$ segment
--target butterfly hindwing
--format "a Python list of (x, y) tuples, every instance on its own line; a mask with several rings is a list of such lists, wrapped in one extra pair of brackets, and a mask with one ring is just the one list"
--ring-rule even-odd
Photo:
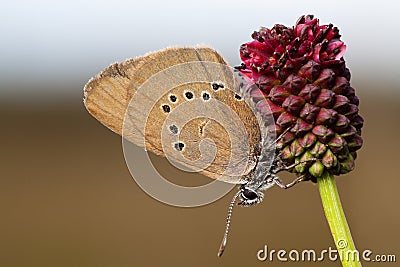
[[(116, 63), (107, 68), (88, 83), (85, 88), (85, 104), (88, 110), (93, 116), (110, 129), (132, 142), (158, 155), (164, 156), (168, 155), (179, 162), (182, 157), (186, 159), (183, 165), (197, 168), (204, 163), (209, 166), (199, 171), (212, 178), (219, 178), (226, 168), (232, 158), (232, 154), (236, 155), (237, 160), (252, 163), (245, 171), (236, 175), (249, 173), (254, 163), (255, 146), (260, 142), (260, 131), (254, 114), (243, 98), (226, 85), (231, 83), (232, 73), (226, 72), (225, 68), (211, 70), (204, 64), (184, 64), (190, 62), (210, 62), (227, 65), (221, 56), (212, 49), (204, 47), (189, 47), (187, 48), (169, 48), (121, 63)], [(246, 133), (227, 129), (238, 120), (243, 124)], [(216, 149), (203, 149), (201, 152), (200, 143), (205, 141), (206, 145), (211, 139)], [(238, 146), (232, 151), (235, 144), (244, 138), (248, 138), (249, 146)], [(193, 77), (197, 77), (194, 82), (179, 84), (179, 81)], [(185, 67), (182, 71), (177, 73), (172, 67), (179, 65)], [(217, 121), (204, 115), (211, 111)], [(214, 157), (212, 162), (202, 162), (204, 158)], [(139, 105), (132, 105), (132, 101), (138, 101)], [(159, 78), (151, 80), (156, 73)], [(174, 112), (183, 114), (173, 116)], [(169, 88), (165, 88), (174, 84), (178, 84)], [(220, 79), (214, 81), (214, 76)], [(232, 116), (231, 112), (237, 115)]]

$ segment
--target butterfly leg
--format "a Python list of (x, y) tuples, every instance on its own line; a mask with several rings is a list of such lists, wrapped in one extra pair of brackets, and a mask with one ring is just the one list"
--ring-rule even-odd
[(306, 174), (304, 174), (294, 180), (290, 183), (285, 185), (281, 179), (277, 176), (275, 176), (273, 182), (281, 188), (283, 189), (287, 189), (305, 180)]
[(274, 140), (272, 142), (271, 141), (267, 147), (267, 149), (271, 148), (273, 146), (281, 139), (282, 139), (282, 137), (292, 128), (290, 127), (288, 128)]
[(279, 168), (278, 172), (285, 170), (289, 170), (297, 166), (298, 165), (309, 162), (313, 162), (317, 160), (316, 158), (313, 158), (309, 159), (297, 162), (298, 163), (294, 163), (288, 166), (286, 166), (281, 163), (281, 167), (280, 165)]

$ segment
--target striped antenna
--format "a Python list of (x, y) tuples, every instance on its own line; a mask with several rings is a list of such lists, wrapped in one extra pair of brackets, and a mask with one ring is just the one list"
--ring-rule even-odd
[(242, 191), (243, 190), (239, 190), (235, 195), (232, 200), (229, 206), (228, 210), (228, 214), (226, 222), (226, 226), (224, 236), (222, 241), (217, 255), (219, 256), (217, 257), (221, 257), (225, 249), (227, 243), (227, 239), (229, 230), (232, 213), (234, 204), (235, 204), (237, 198), (240, 194)]

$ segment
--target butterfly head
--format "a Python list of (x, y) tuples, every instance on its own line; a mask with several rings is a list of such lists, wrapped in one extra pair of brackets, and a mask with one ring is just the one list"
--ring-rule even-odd
[(218, 256), (221, 257), (224, 251), (226, 246), (229, 229), (230, 223), (233, 207), (238, 197), (239, 199), (240, 197), (240, 201), (238, 204), (245, 207), (255, 205), (261, 202), (262, 202), (263, 198), (264, 198), (264, 194), (261, 192), (262, 188), (258, 187), (254, 187), (251, 185), (245, 184), (240, 187), (240, 188), (233, 198), (229, 206), (225, 232), (224, 237), (220, 246), (220, 248), (218, 252)]

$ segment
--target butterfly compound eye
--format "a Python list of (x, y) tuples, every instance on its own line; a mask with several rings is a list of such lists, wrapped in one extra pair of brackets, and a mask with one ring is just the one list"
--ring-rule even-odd
[(258, 194), (253, 190), (245, 188), (242, 193), (243, 198), (247, 199), (248, 200), (254, 200), (258, 198)]

